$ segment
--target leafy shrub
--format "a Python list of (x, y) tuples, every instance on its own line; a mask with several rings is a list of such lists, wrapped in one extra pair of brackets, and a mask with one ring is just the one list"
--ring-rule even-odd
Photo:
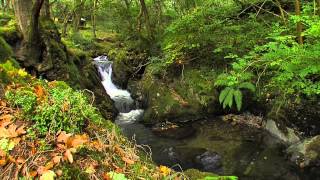
[[(227, 81), (219, 84), (229, 87), (234, 85), (233, 80), (237, 80), (240, 76), (244, 81), (252, 82), (253, 80), (258, 85), (260, 94), (257, 94), (264, 99), (267, 95), (275, 98), (276, 102), (279, 106), (277, 109), (291, 102), (299, 102), (301, 98), (314, 98), (320, 95), (320, 80), (319, 76), (320, 72), (320, 62), (319, 64), (320, 50), (319, 32), (320, 26), (320, 18), (316, 16), (306, 14), (302, 16), (292, 16), (290, 20), (291, 20), (288, 28), (275, 24), (273, 27), (274, 31), (268, 37), (268, 43), (256, 47), (246, 55), (239, 57), (236, 55), (227, 56), (235, 59), (235, 61), (232, 65), (232, 70), (221, 76), (222, 81)], [(291, 30), (295, 26), (298, 21), (304, 22), (305, 28), (303, 35), (306, 40), (303, 45), (296, 42), (295, 36)], [(230, 105), (230, 97), (227, 98), (226, 92), (230, 92), (226, 90), (221, 93), (221, 100), (228, 101), (223, 106)], [(247, 78), (247, 74), (257, 77), (255, 79)], [(303, 10), (304, 14), (309, 11)], [(229, 91), (234, 93), (235, 91)]]
[(88, 102), (86, 95), (81, 91), (75, 91), (63, 82), (52, 82), (47, 85), (46, 83), (42, 82), (34, 83), (34, 87), (30, 88), (26, 87), (16, 89), (12, 89), (6, 92), (6, 98), (11, 104), (22, 108), (25, 115), (35, 122), (34, 127), (42, 134), (49, 132), (55, 132), (62, 130), (69, 132), (80, 132), (82, 129), (86, 120), (91, 120), (97, 122), (102, 120), (102, 118), (95, 108), (90, 104)]
[(232, 107), (234, 101), (235, 103), (238, 111), (240, 111), (242, 106), (242, 101), (243, 97), (241, 89), (247, 89), (253, 92), (255, 91), (255, 87), (251, 82), (247, 82), (251, 79), (252, 75), (253, 74), (247, 73), (236, 73), (232, 70), (231, 74), (223, 74), (219, 75), (216, 82), (215, 83), (216, 86), (222, 86), (226, 88), (221, 91), (219, 98), (219, 103), (223, 104), (223, 108), (226, 108), (228, 105), (230, 109)]

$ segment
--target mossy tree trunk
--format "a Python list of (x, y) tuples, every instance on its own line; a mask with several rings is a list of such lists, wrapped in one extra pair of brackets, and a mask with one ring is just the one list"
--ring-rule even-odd
[[(303, 44), (303, 39), (302, 34), (303, 26), (301, 22), (298, 22), (297, 25), (297, 39), (299, 44)], [(300, 0), (295, 0), (295, 14), (298, 16), (302, 15), (301, 14)]]
[(51, 16), (50, 9), (50, 5), (49, 0), (44, 0), (43, 5), (43, 7), (41, 9), (41, 16), (46, 18), (50, 18)]
[(30, 19), (32, 10), (32, 0), (15, 0), (14, 3), (14, 8), (15, 14), (17, 21), (20, 30), (23, 35), (24, 39), (28, 39), (28, 28), (30, 23)]
[(85, 0), (74, 0), (74, 4), (73, 21), (73, 31), (78, 33), (80, 24), (82, 13), (84, 10), (84, 6)]

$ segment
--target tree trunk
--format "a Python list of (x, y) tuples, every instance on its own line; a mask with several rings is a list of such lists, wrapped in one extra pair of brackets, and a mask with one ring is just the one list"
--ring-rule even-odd
[(41, 16), (49, 19), (51, 17), (50, 10), (50, 5), (49, 0), (44, 0), (42, 9), (41, 10)]
[(30, 19), (32, 10), (32, 0), (14, 0), (14, 7), (15, 15), (19, 28), (23, 35), (24, 39), (28, 39), (28, 28), (30, 23)]
[(317, 8), (317, 15), (320, 15), (320, 0), (316, 0)]
[(83, 10), (83, 8), (85, 0), (75, 0), (74, 3), (73, 21), (73, 30), (74, 32), (78, 32), (79, 30), (80, 23)]
[[(301, 22), (298, 22), (297, 25), (297, 39), (299, 44), (303, 44), (303, 39), (302, 34), (303, 26)], [(298, 17), (299, 16), (301, 15), (300, 0), (295, 0), (295, 13)]]
[(93, 36), (96, 40), (97, 35), (96, 37), (96, 12), (97, 0), (93, 0), (93, 8), (92, 12), (93, 11), (91, 16), (92, 26), (92, 30)]
[(1, 0), (1, 7), (3, 10), (4, 13), (6, 11), (5, 4), (5, 0)]
[(146, 27), (149, 37), (152, 37), (151, 27), (150, 23), (148, 10), (144, 0), (139, 0), (140, 2), (140, 7), (141, 5), (140, 12), (138, 18), (138, 30), (140, 33), (142, 26), (142, 17), (144, 17), (145, 21)]

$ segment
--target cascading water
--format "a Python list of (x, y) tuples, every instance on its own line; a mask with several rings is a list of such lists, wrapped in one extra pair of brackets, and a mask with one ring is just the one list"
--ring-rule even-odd
[(130, 93), (126, 90), (123, 90), (117, 87), (112, 81), (112, 61), (108, 60), (107, 56), (100, 56), (94, 59), (94, 60), (102, 79), (102, 83), (107, 93), (115, 103), (116, 108), (120, 112), (116, 119), (116, 123), (119, 124), (126, 124), (135, 122), (141, 118), (143, 113), (143, 109), (134, 109), (134, 101), (131, 97)]

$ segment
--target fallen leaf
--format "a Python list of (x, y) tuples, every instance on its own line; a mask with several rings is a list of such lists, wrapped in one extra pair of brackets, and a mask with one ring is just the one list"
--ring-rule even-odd
[(31, 171), (28, 173), (30, 177), (36, 177), (38, 173), (36, 172), (38, 171)]
[(61, 162), (62, 156), (55, 156), (54, 158), (53, 156), (52, 162), (55, 164), (59, 164)]
[(6, 157), (7, 153), (1, 149), (0, 150), (0, 157)]
[(76, 135), (68, 139), (66, 144), (67, 146), (67, 147), (71, 148), (75, 148), (79, 147), (88, 142), (89, 142), (89, 138), (88, 135), (84, 134), (82, 135)]
[(9, 125), (9, 126), (7, 130), (9, 132), (10, 136), (8, 137), (17, 137), (18, 135), (16, 131), (17, 127), (17, 125), (13, 124)]
[(4, 158), (2, 159), (0, 159), (0, 167), (5, 166), (7, 164), (7, 160)]
[(63, 172), (63, 171), (59, 169), (59, 170), (56, 171), (56, 175), (58, 176), (62, 176)]
[(130, 165), (134, 164), (135, 162), (132, 160), (125, 157), (122, 157), (122, 160), (126, 163)]
[(38, 100), (40, 100), (44, 97), (45, 93), (45, 91), (43, 87), (39, 85), (37, 85), (34, 89), (35, 94), (36, 94)]
[(54, 180), (54, 177), (56, 177), (56, 175), (53, 171), (49, 170), (46, 171), (41, 175), (39, 180)]
[(94, 174), (96, 171), (93, 165), (90, 165), (90, 166), (86, 168), (85, 172), (89, 174)]
[(21, 157), (18, 157), (16, 161), (17, 163), (22, 164), (25, 162), (25, 159)]
[(0, 138), (6, 138), (10, 137), (10, 133), (9, 132), (6, 128), (2, 127), (0, 127)]
[(67, 152), (64, 153), (64, 157), (68, 159), (67, 160), (71, 163), (73, 163), (73, 156), (70, 150), (69, 149), (65, 151)]
[(26, 132), (24, 129), (26, 127), (23, 125), (19, 127), (16, 131), (16, 132), (18, 135), (19, 136), (27, 133)]
[(55, 163), (51, 161), (47, 163), (45, 167), (45, 170), (49, 170), (53, 168), (55, 164)]
[(72, 136), (72, 134), (68, 134), (64, 131), (63, 131), (61, 132), (60, 132), (57, 138), (57, 142), (60, 143), (66, 143), (68, 139)]

